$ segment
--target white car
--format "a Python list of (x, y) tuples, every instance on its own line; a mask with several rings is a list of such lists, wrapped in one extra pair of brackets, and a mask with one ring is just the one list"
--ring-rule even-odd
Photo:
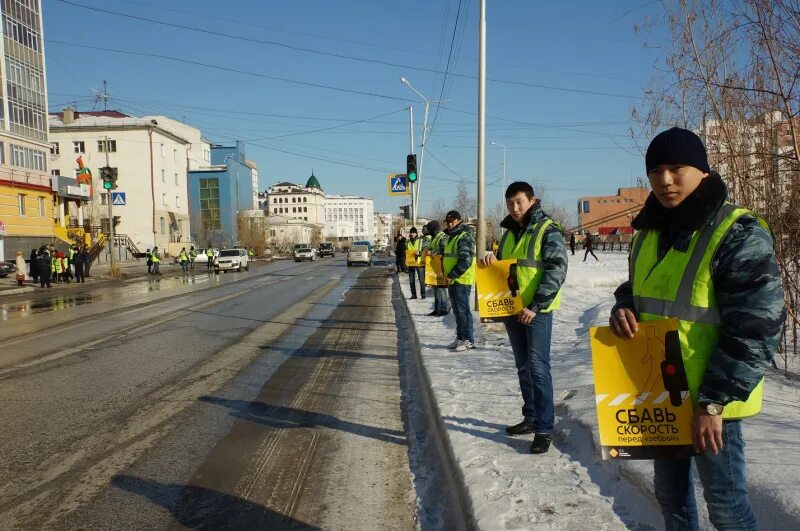
[[(206, 253), (206, 249), (201, 249), (197, 250), (196, 249), (197, 255), (195, 259), (195, 263), (201, 263), (205, 264), (208, 260), (208, 257)], [(215, 260), (219, 255), (219, 250), (215, 248), (212, 248), (213, 256)]]
[(364, 245), (352, 245), (349, 249), (347, 255), (347, 265), (350, 266), (356, 263), (363, 263), (368, 266), (371, 266), (371, 254), (368, 246)]
[(221, 271), (225, 272), (231, 270), (235, 270), (240, 272), (243, 270), (249, 270), (249, 257), (246, 249), (225, 249), (221, 251), (216, 259), (214, 266), (217, 272)]
[(294, 254), (294, 259), (297, 263), (305, 260), (314, 261), (316, 260), (317, 256), (313, 249), (307, 247), (295, 249)]

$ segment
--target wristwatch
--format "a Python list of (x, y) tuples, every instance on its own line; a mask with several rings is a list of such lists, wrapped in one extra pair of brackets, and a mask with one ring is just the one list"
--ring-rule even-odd
[(722, 415), (724, 409), (723, 405), (716, 403), (705, 403), (704, 406), (707, 413), (712, 416), (717, 416)]

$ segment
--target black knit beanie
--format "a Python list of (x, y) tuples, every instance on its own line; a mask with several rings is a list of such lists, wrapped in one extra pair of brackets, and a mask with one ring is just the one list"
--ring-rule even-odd
[(648, 172), (652, 169), (663, 164), (676, 164), (692, 166), (706, 173), (710, 173), (706, 150), (700, 138), (690, 130), (674, 127), (657, 135), (651, 142), (646, 153), (646, 168)]

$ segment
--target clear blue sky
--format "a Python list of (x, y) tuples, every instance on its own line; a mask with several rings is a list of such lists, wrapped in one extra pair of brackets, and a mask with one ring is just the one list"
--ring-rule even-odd
[[(477, 172), (477, 66), (478, 0), (403, 1), (377, 0), (309, 0), (288, 2), (188, 0), (44, 0), (43, 8), (50, 111), (77, 102), (79, 110), (92, 110), (94, 93), (108, 80), (112, 107), (135, 115), (162, 114), (191, 123), (217, 144), (245, 140), (249, 158), (259, 165), (261, 190), (280, 181), (305, 182), (313, 169), (326, 192), (373, 197), (376, 210), (396, 212), (402, 200), (386, 196), (386, 174), (404, 171), (408, 144), (408, 106), (413, 103), (417, 144), (425, 105), (398, 78), (405, 75), (429, 100), (449, 99), (437, 112), (432, 104), (430, 122), (436, 116), (423, 169), (421, 215), (436, 199), (449, 200), (461, 178), (474, 190)], [(547, 198), (574, 210), (579, 195), (612, 193), (643, 175), (643, 157), (629, 137), (630, 111), (640, 100), (660, 61), (660, 49), (647, 49), (633, 25), (661, 9), (656, 1), (597, 1), (533, 2), (529, 0), (489, 0), (487, 12), (487, 76), (497, 80), (487, 82), (487, 184), (487, 206), (499, 202), (502, 149), (489, 145), (490, 140), (507, 145), (507, 180), (530, 180), (544, 186)], [(120, 16), (96, 10), (119, 12), (151, 21)], [(152, 21), (203, 29), (197, 32)], [(183, 61), (168, 60), (150, 55), (170, 56)], [(460, 4), (456, 34), (453, 30)]]

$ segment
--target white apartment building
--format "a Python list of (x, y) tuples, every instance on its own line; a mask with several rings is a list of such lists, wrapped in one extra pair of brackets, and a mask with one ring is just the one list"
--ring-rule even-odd
[(250, 183), (252, 195), (252, 201), (253, 209), (261, 208), (259, 205), (258, 177), (258, 168), (255, 162), (249, 160), (245, 160), (244, 165), (251, 170), (251, 181)]
[[(82, 218), (92, 226), (102, 226), (105, 233), (109, 229), (108, 208), (109, 194), (103, 189), (99, 169), (107, 164), (118, 171), (117, 189), (111, 192), (118, 199), (113, 206), (113, 215), (116, 221), (115, 233), (127, 235), (132, 244), (141, 252), (156, 245), (161, 249), (168, 250), (171, 243), (188, 242), (190, 231), (187, 170), (207, 166), (210, 162), (210, 143), (202, 137), (200, 131), (190, 126), (162, 116), (133, 117), (116, 111), (80, 112), (65, 109), (64, 113), (50, 114), (51, 172), (56, 175), (76, 176), (78, 169), (77, 158), (92, 172), (93, 198), (83, 209)], [(70, 211), (68, 215), (78, 218), (78, 212)]]
[(375, 213), (374, 216), (375, 236), (374, 243), (377, 245), (389, 245), (393, 240), (394, 235), (393, 232), (393, 226), (394, 218), (392, 214), (388, 213)]
[(366, 240), (375, 243), (375, 225), (373, 200), (359, 196), (345, 195), (325, 195), (325, 223), (324, 238), (338, 241), (353, 240)]

